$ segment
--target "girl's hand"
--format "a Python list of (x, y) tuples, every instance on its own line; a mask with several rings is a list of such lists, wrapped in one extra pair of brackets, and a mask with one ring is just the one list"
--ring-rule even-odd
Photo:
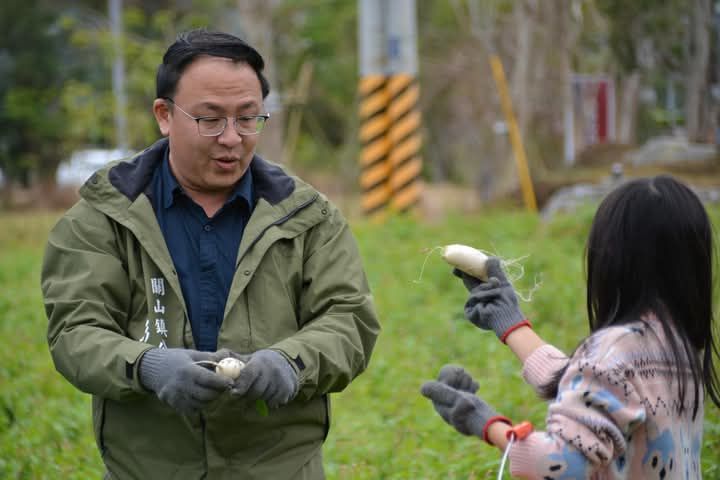
[(490, 406), (474, 393), (477, 389), (478, 383), (461, 367), (448, 365), (442, 368), (437, 381), (426, 382), (421, 389), (421, 394), (432, 401), (435, 409), (445, 422), (452, 426), (459, 432), (465, 435), (475, 435), (490, 443), (488, 436), (488, 427), (494, 423), (500, 421), (511, 425), (510, 420), (500, 415)]
[(496, 257), (492, 257), (487, 260), (486, 265), (488, 280), (482, 281), (456, 269), (452, 272), (462, 279), (470, 294), (465, 306), (465, 317), (479, 328), (494, 331), (498, 337), (504, 342), (508, 334), (521, 325), (529, 325), (519, 307), (517, 296), (500, 265), (500, 260)]

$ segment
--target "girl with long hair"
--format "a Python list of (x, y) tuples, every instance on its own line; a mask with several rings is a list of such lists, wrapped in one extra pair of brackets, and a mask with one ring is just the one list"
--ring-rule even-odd
[(676, 479), (701, 478), (700, 461), (705, 397), (720, 407), (720, 384), (712, 357), (717, 354), (713, 328), (713, 277), (715, 257), (711, 222), (701, 202), (692, 190), (669, 175), (628, 181), (613, 191), (601, 203), (595, 215), (586, 245), (587, 305), (590, 334), (569, 357), (540, 339), (519, 309), (517, 297), (497, 258), (488, 260), (488, 281), (483, 281), (456, 270), (470, 292), (465, 311), (467, 318), (480, 328), (491, 330), (523, 361), (523, 377), (544, 398), (550, 400), (545, 431), (524, 432), (475, 394), (479, 385), (461, 366), (445, 365), (437, 380), (423, 384), (422, 391), (445, 421), (465, 435), (476, 435), (505, 452), (509, 442), (514, 441), (508, 455), (512, 475), (533, 479)]

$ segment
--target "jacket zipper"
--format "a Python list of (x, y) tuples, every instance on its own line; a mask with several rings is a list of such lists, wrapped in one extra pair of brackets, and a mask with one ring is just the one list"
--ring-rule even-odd
[(244, 257), (251, 249), (262, 237), (267, 230), (274, 226), (280, 225), (284, 223), (298, 212), (316, 201), (319, 196), (317, 193), (311, 199), (304, 203), (298, 206), (283, 217), (267, 225), (263, 230), (259, 232), (255, 239), (250, 243), (245, 251), (242, 256), (237, 260), (236, 265), (236, 271), (239, 266), (241, 262)]

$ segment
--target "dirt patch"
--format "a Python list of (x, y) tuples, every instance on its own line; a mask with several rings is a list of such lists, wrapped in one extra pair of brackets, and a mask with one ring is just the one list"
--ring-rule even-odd
[(49, 185), (39, 185), (27, 188), (12, 186), (3, 186), (0, 190), (0, 208), (10, 211), (54, 210), (64, 210), (70, 208), (79, 198), (78, 188), (74, 187), (61, 187)]

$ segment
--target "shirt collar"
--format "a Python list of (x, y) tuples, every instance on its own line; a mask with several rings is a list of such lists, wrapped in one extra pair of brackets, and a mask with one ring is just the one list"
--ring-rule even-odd
[[(162, 200), (164, 208), (169, 208), (173, 203), (178, 194), (185, 194), (182, 188), (176, 179), (169, 166), (169, 148), (165, 153), (161, 168), (161, 177), (163, 196)], [(236, 184), (231, 194), (225, 202), (226, 205), (235, 201), (240, 198), (246, 201), (248, 206), (252, 207), (253, 203), (252, 172), (249, 167), (245, 173)]]
[(163, 196), (162, 201), (163, 207), (167, 209), (172, 205), (176, 194), (182, 193), (182, 189), (171, 171), (169, 165), (169, 148), (165, 153), (161, 168), (161, 179)]

